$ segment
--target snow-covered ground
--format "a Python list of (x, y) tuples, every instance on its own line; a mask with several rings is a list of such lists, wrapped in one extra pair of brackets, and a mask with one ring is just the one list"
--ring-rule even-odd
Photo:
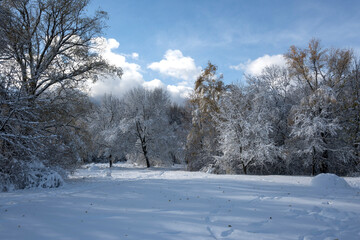
[(360, 178), (346, 178), (346, 182), (333, 175), (321, 175), (314, 178), (309, 177), (212, 175), (204, 173), (188, 172), (177, 169), (149, 169), (137, 168), (124, 164), (115, 164), (110, 173), (107, 164), (91, 164), (75, 172), (63, 187), (56, 189), (38, 189), (24, 190), (7, 193), (0, 193), (0, 239), (65, 239), (102, 239), (164, 240), (203, 239), (295, 239), (360, 240)]

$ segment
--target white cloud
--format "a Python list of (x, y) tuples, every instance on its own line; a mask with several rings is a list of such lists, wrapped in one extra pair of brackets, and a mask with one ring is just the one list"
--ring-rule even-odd
[(139, 54), (135, 52), (131, 54), (131, 58), (135, 60), (138, 60), (139, 56)]
[(157, 79), (153, 79), (155, 80), (144, 82), (142, 85), (143, 87), (147, 89), (152, 90), (156, 88), (165, 88), (165, 85), (161, 80)]
[(166, 76), (175, 77), (173, 78), (181, 79), (187, 82), (193, 82), (201, 72), (201, 67), (197, 67), (194, 60), (190, 57), (185, 57), (180, 50), (170, 50), (165, 53), (164, 58), (159, 62), (154, 62), (148, 65), (148, 68), (157, 71)]
[(188, 98), (193, 90), (193, 88), (186, 86), (176, 85), (178, 86), (172, 85), (167, 85), (167, 89), (173, 101), (177, 103), (182, 104), (186, 98)]
[(183, 103), (185, 98), (189, 97), (190, 94), (193, 90), (192, 86), (197, 77), (201, 74), (201, 67), (196, 66), (194, 59), (190, 57), (185, 57), (180, 50), (172, 50), (170, 49), (166, 51), (163, 59), (158, 62), (154, 62), (148, 65), (149, 69), (159, 72), (165, 76), (173, 77), (182, 81), (174, 85), (167, 85), (166, 88), (170, 95), (173, 101), (179, 103)]
[(240, 63), (239, 65), (231, 66), (230, 65), (230, 69), (238, 70), (242, 70), (246, 74), (253, 75), (257, 75), (261, 74), (262, 70), (267, 67), (273, 65), (285, 66), (286, 65), (286, 61), (283, 55), (279, 54), (280, 55), (276, 55), (268, 56), (270, 55), (265, 55), (254, 60), (253, 61), (249, 60), (245, 63)]
[[(99, 97), (106, 93), (111, 93), (116, 96), (120, 96), (129, 90), (135, 87), (142, 85), (144, 82), (143, 76), (141, 73), (141, 69), (140, 65), (133, 63), (129, 63), (124, 55), (112, 52), (120, 46), (119, 42), (112, 38), (108, 39), (104, 38), (97, 38), (93, 40), (97, 47), (97, 51), (111, 64), (122, 68), (123, 72), (122, 78), (120, 79), (116, 76), (110, 76), (102, 79), (91, 85), (91, 89), (90, 94), (94, 97)], [(129, 56), (133, 58), (138, 58), (140, 54), (133, 53)]]
[(154, 90), (156, 88), (162, 88), (168, 91), (169, 94), (172, 101), (179, 104), (183, 104), (185, 99), (189, 97), (190, 94), (193, 90), (193, 88), (187, 86), (181, 85), (165, 85), (162, 81), (158, 79), (153, 79), (155, 80), (143, 82), (142, 86), (146, 89), (150, 90)]
[(131, 54), (120, 54), (113, 52), (121, 45), (115, 39), (97, 38), (93, 40), (97, 47), (97, 51), (111, 64), (122, 68), (123, 74), (121, 79), (115, 75), (111, 75), (103, 78), (94, 83), (89, 84), (91, 88), (90, 93), (92, 97), (97, 98), (102, 96), (106, 93), (110, 93), (116, 96), (121, 96), (128, 91), (136, 87), (142, 86), (147, 89), (163, 88), (168, 91), (172, 100), (173, 101), (181, 104), (193, 89), (190, 86), (201, 71), (201, 68), (196, 66), (193, 59), (189, 57), (184, 57), (179, 50), (168, 50), (164, 57), (165, 59), (157, 63), (150, 64), (148, 68), (159, 71), (160, 73), (183, 80), (176, 85), (167, 85), (157, 78), (150, 81), (145, 81), (141, 71), (141, 66), (135, 63), (130, 63), (128, 59), (138, 60), (139, 54), (135, 52)]
[[(241, 63), (237, 65), (232, 65), (228, 68), (233, 69), (238, 71), (243, 70), (246, 68), (246, 65), (242, 63)], [(250, 60), (247, 61), (250, 62)]]

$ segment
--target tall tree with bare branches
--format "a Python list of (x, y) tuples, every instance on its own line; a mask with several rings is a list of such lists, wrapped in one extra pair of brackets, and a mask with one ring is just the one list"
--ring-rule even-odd
[(92, 16), (86, 15), (86, 10), (89, 0), (2, 0), (0, 4), (0, 143), (0, 157), (4, 158), (3, 164), (7, 165), (14, 157), (21, 160), (33, 159), (46, 151), (48, 144), (70, 144), (69, 142), (60, 140), (59, 135), (65, 130), (59, 131), (60, 128), (69, 127), (77, 131), (76, 121), (80, 114), (68, 111), (75, 111), (76, 94), (82, 99), (83, 95), (78, 89), (89, 80), (96, 80), (99, 75), (114, 71), (121, 76), (122, 71), (108, 65), (104, 59), (97, 53), (93, 39), (101, 34), (107, 14), (102, 11), (98, 11)]

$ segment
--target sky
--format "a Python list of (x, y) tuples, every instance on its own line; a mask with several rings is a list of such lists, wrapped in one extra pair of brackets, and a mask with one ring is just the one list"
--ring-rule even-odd
[(239, 0), (92, 0), (88, 10), (90, 15), (98, 8), (109, 13), (109, 18), (102, 37), (97, 40), (102, 47), (102, 53), (109, 62), (123, 68), (124, 74), (121, 79), (110, 77), (92, 86), (91, 94), (96, 98), (108, 92), (119, 97), (133, 87), (141, 85), (147, 88), (163, 87), (169, 91), (173, 100), (178, 102), (192, 90), (197, 77), (206, 66), (209, 61), (218, 66), (218, 73), (223, 73), (225, 84), (244, 82), (244, 74), (259, 74), (264, 67), (272, 64), (285, 65), (282, 54), (286, 53), (291, 45), (305, 47), (311, 38), (319, 38), (324, 48), (352, 48), (356, 53), (360, 53), (360, 1), (354, 0), (323, 1), (305, 0), (255, 0), (251, 1)]

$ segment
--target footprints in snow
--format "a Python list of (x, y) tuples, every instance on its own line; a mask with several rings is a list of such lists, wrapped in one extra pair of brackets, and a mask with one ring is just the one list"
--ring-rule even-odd
[[(221, 208), (221, 206), (218, 207), (218, 208), (214, 210), (209, 212), (209, 215), (205, 217), (205, 221), (207, 226), (206, 228), (210, 235), (212, 239), (216, 239), (215, 240), (230, 236), (234, 231), (233, 225), (229, 224), (227, 226), (223, 226), (224, 222), (225, 221), (221, 221), (221, 217), (223, 216), (227, 216), (227, 213), (231, 210), (227, 210), (227, 208)], [(219, 223), (217, 222), (221, 222), (221, 226)], [(229, 199), (228, 204), (230, 201)]]
[(232, 229), (228, 229), (230, 230), (225, 231), (224, 230), (221, 234), (222, 237), (227, 237), (232, 234), (234, 230)]

